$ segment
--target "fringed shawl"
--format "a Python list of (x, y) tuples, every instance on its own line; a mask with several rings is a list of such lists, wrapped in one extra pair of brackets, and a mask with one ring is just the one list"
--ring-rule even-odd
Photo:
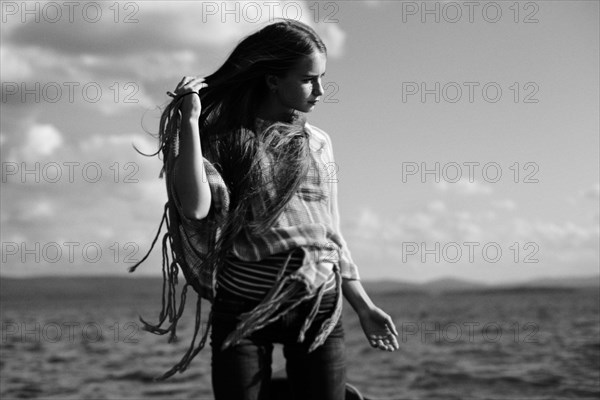
[[(290, 202), (292, 208), (282, 214), (274, 228), (266, 235), (256, 239), (242, 234), (240, 240), (234, 247), (233, 254), (249, 261), (258, 261), (268, 255), (299, 247), (304, 250), (305, 256), (302, 267), (297, 271), (283, 278), (288, 259), (281, 270), (276, 283), (263, 300), (251, 311), (243, 315), (235, 330), (225, 340), (223, 348), (237, 344), (240, 340), (277, 319), (304, 301), (313, 302), (299, 333), (298, 342), (304, 341), (306, 332), (316, 316), (325, 287), (324, 283), (331, 272), (336, 275), (337, 299), (333, 311), (321, 325), (308, 350), (312, 351), (323, 343), (336, 324), (341, 313), (342, 298), (340, 265), (346, 274), (358, 278), (358, 272), (345, 246), (345, 242), (333, 220), (328, 196), (319, 202), (306, 197), (306, 193), (312, 194), (314, 188), (308, 180), (302, 194)], [(145, 330), (162, 335), (170, 333), (169, 342), (175, 340), (177, 324), (183, 312), (188, 286), (192, 286), (197, 295), (195, 327), (190, 346), (180, 361), (157, 380), (163, 380), (178, 372), (184, 372), (191, 361), (205, 345), (210, 328), (212, 314), (201, 334), (201, 315), (202, 297), (212, 302), (216, 289), (216, 268), (202, 263), (219, 236), (222, 222), (230, 207), (230, 193), (223, 179), (211, 161), (204, 158), (204, 165), (212, 197), (212, 203), (207, 217), (201, 220), (188, 219), (184, 215), (173, 184), (173, 164), (175, 157), (166, 157), (164, 166), (168, 199), (158, 231), (148, 252), (140, 262), (129, 269), (131, 273), (148, 257), (158, 240), (162, 229), (166, 225), (167, 231), (162, 238), (162, 255), (163, 283), (162, 306), (158, 324), (152, 325), (140, 318)], [(186, 282), (181, 291), (179, 306), (176, 298), (179, 268), (183, 273)], [(314, 154), (323, 161), (321, 150), (330, 143), (328, 136), (321, 147)], [(321, 189), (328, 186), (319, 178)], [(319, 167), (311, 172), (320, 174)], [(162, 327), (168, 318), (168, 327)], [(265, 124), (259, 118), (257, 124)]]

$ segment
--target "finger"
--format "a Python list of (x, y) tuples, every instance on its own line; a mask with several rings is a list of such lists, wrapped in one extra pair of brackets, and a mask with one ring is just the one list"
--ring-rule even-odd
[(196, 83), (197, 80), (201, 79), (201, 78), (190, 76), (184, 76), (180, 82), (178, 84), (176, 90), (178, 90), (182, 89), (186, 87), (192, 83)]
[(388, 338), (387, 338), (383, 340), (383, 342), (385, 346), (385, 350), (388, 351), (393, 351), (394, 349), (393, 345), (392, 344), (390, 339)]
[(387, 336), (387, 334), (381, 333), (374, 333), (370, 335), (370, 338), (377, 340), (380, 339), (385, 339)]
[(194, 78), (194, 79), (184, 83), (181, 87), (179, 84), (176, 90), (175, 89), (175, 94), (182, 94), (190, 92), (197, 92), (199, 93), (201, 89), (205, 86), (207, 86), (203, 81), (198, 78)]
[(184, 76), (181, 80), (177, 86), (178, 88), (184, 86), (185, 86), (185, 85), (190, 79), (190, 77), (188, 76)]
[(382, 350), (390, 352), (394, 350), (393, 349), (391, 345), (387, 344), (384, 343), (384, 346), (380, 349)]
[(199, 84), (203, 82), (203, 79), (199, 77), (189, 77), (184, 86), (191, 86)]
[(207, 85), (202, 82), (196, 82), (189, 85), (188, 84), (189, 90), (190, 91), (194, 91), (199, 93), (202, 88), (206, 86)]
[(370, 343), (372, 347), (378, 349), (376, 348), (382, 349), (385, 345), (381, 339), (372, 339), (371, 338)]
[(396, 336), (391, 336), (390, 340), (391, 344), (392, 345), (394, 350), (398, 350), (399, 348), (399, 344), (397, 340)]
[(394, 323), (391, 318), (389, 318), (388, 323), (388, 329), (390, 329), (392, 333), (396, 336), (398, 336), (398, 333)]

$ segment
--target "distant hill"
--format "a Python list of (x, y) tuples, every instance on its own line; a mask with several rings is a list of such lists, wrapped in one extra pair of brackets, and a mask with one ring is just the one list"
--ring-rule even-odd
[(544, 278), (533, 280), (520, 282), (496, 284), (490, 284), (453, 278), (442, 278), (423, 283), (412, 283), (400, 281), (387, 280), (373, 281), (365, 281), (363, 284), (368, 292), (386, 293), (423, 292), (433, 293), (460, 292), (470, 291), (483, 292), (543, 290), (573, 289), (586, 288), (596, 288), (600, 289), (600, 275), (596, 276), (582, 277)]
[(485, 284), (471, 281), (463, 280), (452, 278), (441, 278), (423, 284), (422, 287), (429, 291), (439, 292), (454, 291), (463, 291), (468, 290), (483, 289), (489, 286)]
[(24, 278), (0, 278), (0, 301), (29, 301), (33, 302), (46, 301), (93, 301), (101, 299), (105, 302), (137, 302), (146, 299), (160, 302), (160, 294), (162, 290), (162, 277), (136, 277), (101, 276), (89, 277), (75, 276), (77, 277), (46, 277)]
[[(162, 290), (162, 277), (96, 276), (86, 277), (82, 276), (68, 277), (52, 277), (15, 278), (0, 277), (0, 301), (91, 301), (101, 299), (107, 302), (141, 302), (145, 301), (160, 302), (160, 294)], [(363, 284), (368, 293), (379, 294), (440, 293), (449, 292), (470, 292), (529, 291), (587, 288), (600, 288), (600, 275), (581, 278), (546, 278), (508, 284), (493, 285), (451, 278), (444, 278), (420, 284), (393, 280), (364, 281)], [(184, 277), (180, 276), (179, 289), (184, 285)]]
[(543, 278), (529, 281), (519, 286), (532, 287), (566, 287), (570, 288), (589, 287), (600, 287), (600, 275), (596, 276), (580, 277), (547, 278)]
[(363, 285), (366, 291), (370, 293), (373, 292), (382, 293), (392, 293), (396, 294), (403, 293), (409, 293), (422, 292), (427, 291), (420, 284), (416, 284), (407, 282), (391, 280), (369, 280), (361, 282)]

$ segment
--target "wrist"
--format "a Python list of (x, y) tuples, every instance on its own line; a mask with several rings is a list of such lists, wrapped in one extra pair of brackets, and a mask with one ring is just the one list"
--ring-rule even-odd
[(183, 103), (180, 109), (181, 113), (182, 119), (191, 121), (195, 123), (199, 120), (201, 113), (201, 109), (200, 105), (193, 101), (191, 96), (183, 99)]
[(369, 315), (376, 307), (373, 303), (369, 302), (364, 302), (363, 304), (359, 304), (354, 307), (356, 312), (359, 317), (359, 318), (365, 316)]

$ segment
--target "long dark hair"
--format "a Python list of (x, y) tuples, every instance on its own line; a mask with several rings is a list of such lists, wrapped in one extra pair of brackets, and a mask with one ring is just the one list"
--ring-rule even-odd
[[(295, 20), (283, 19), (264, 27), (241, 41), (218, 70), (204, 79), (206, 86), (200, 90), (202, 108), (199, 125), (203, 155), (214, 165), (221, 174), (230, 192), (230, 208), (226, 218), (223, 222), (219, 238), (205, 261), (217, 267), (222, 263), (224, 254), (232, 245), (237, 235), (246, 228), (251, 235), (267, 231), (277, 219), (306, 176), (311, 162), (308, 134), (305, 129), (305, 115), (295, 110), (286, 121), (269, 121), (261, 126), (256, 125), (258, 108), (268, 93), (266, 75), (283, 77), (303, 58), (317, 52), (326, 53), (326, 46), (311, 27)], [(172, 154), (171, 150), (177, 134), (177, 103), (174, 99), (162, 113), (159, 135), (163, 155)]]

